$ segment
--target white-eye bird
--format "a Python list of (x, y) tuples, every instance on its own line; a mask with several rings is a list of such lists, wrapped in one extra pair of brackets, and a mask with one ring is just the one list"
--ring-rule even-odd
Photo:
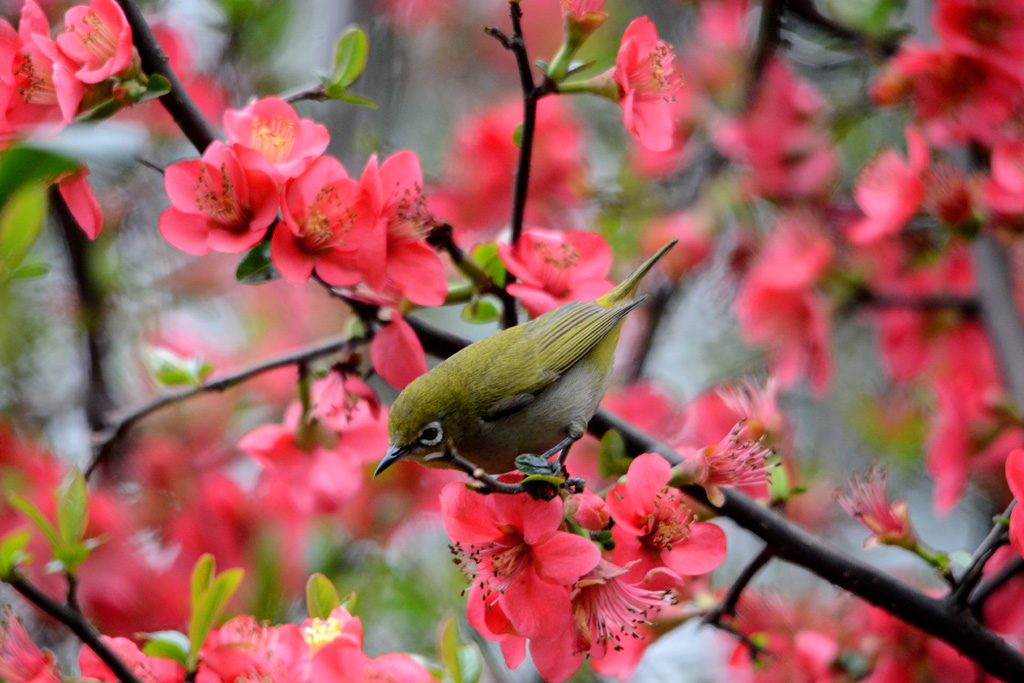
[(532, 320), (497, 333), (464, 348), (409, 384), (392, 404), (389, 420), (389, 449), (375, 471), (375, 476), (403, 457), (434, 467), (449, 467), (452, 453), (491, 474), (515, 470), (515, 458), (522, 454), (540, 454), (547, 459), (561, 450), (563, 459), (572, 443), (582, 437), (606, 390), (623, 319), (645, 298), (633, 298), (638, 285), (650, 269), (677, 243), (674, 239), (643, 263), (619, 285), (596, 301), (568, 303)]

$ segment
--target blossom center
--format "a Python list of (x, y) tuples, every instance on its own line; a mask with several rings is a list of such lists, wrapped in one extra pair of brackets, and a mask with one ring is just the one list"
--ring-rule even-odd
[(253, 131), (251, 141), (252, 147), (273, 164), (281, 163), (288, 158), (296, 138), (295, 123), (279, 116), (274, 116), (269, 119), (254, 118), (252, 124)]
[(325, 620), (317, 618), (312, 619), (311, 624), (302, 628), (302, 636), (307, 645), (315, 652), (325, 645), (332, 642), (342, 635), (342, 625), (341, 621), (332, 617)]
[(534, 257), (539, 266), (543, 281), (547, 290), (557, 297), (563, 297), (568, 296), (570, 289), (569, 283), (571, 271), (578, 265), (581, 254), (574, 245), (565, 243), (558, 245), (557, 252), (553, 251), (549, 245), (539, 241), (534, 246), (535, 253)]
[(104, 60), (108, 59), (116, 53), (117, 47), (117, 36), (108, 24), (93, 10), (89, 10), (80, 17), (78, 24), (72, 24), (65, 28), (67, 32), (75, 35), (82, 46), (97, 58)]
[(213, 174), (208, 164), (204, 162), (200, 168), (198, 181), (193, 190), (196, 196), (196, 202), (199, 212), (207, 214), (226, 228), (240, 231), (248, 228), (248, 222), (241, 207), (235, 199), (236, 189), (227, 174), (225, 166), (221, 164), (219, 177)]
[(471, 580), (475, 578), (474, 574), (485, 576), (481, 584), (486, 595), (492, 592), (504, 593), (527, 567), (532, 559), (531, 549), (518, 534), (510, 534), (499, 540), (484, 544), (469, 544), (465, 546), (457, 544), (453, 548), (459, 555), (475, 564), (475, 572), (468, 571)]
[(58, 103), (56, 88), (52, 78), (52, 68), (48, 74), (36, 65), (30, 52), (21, 54), (21, 59), (16, 61), (14, 77), (18, 95), (22, 98), (25, 103), (47, 105)]
[(672, 551), (673, 544), (680, 542), (688, 537), (690, 526), (693, 520), (693, 516), (681, 500), (681, 494), (676, 490), (665, 487), (655, 497), (653, 509), (647, 516), (646, 523), (643, 528), (646, 532), (640, 539), (643, 544), (655, 548)]

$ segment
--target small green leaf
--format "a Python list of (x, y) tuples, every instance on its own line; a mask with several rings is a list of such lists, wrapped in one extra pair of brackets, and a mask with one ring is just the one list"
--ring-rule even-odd
[(327, 577), (320, 573), (315, 573), (309, 577), (306, 586), (306, 596), (307, 608), (311, 618), (327, 619), (335, 608), (339, 607), (341, 603), (336, 587)]
[(500, 286), (504, 284), (505, 280), (506, 272), (504, 265), (500, 259), (496, 243), (488, 243), (480, 245), (473, 249), (471, 256), (491, 279), (494, 283)]
[(330, 79), (330, 85), (339, 85), (346, 89), (357, 81), (364, 71), (368, 55), (368, 39), (364, 30), (358, 27), (348, 27), (340, 38), (336, 46), (333, 70)]
[(57, 526), (61, 539), (68, 545), (79, 543), (83, 538), (89, 517), (88, 504), (88, 492), (85, 478), (76, 466), (67, 476), (57, 490)]
[(26, 256), (41, 230), (46, 211), (45, 193), (40, 185), (27, 185), (13, 192), (0, 214), (0, 280), (6, 279), (8, 274), (13, 274)]
[(189, 662), (194, 663), (203, 644), (209, 632), (220, 617), (244, 576), (243, 569), (236, 568), (227, 570), (216, 577), (203, 594), (198, 604), (194, 605), (189, 628), (189, 639), (191, 644), (189, 654)]
[(475, 324), (482, 324), (494, 322), (500, 318), (500, 313), (497, 306), (493, 302), (488, 299), (476, 297), (472, 300), (463, 308), (462, 315), (463, 320)]
[(151, 74), (149, 78), (146, 89), (142, 94), (137, 101), (140, 103), (158, 98), (172, 91), (171, 83), (166, 78), (159, 74)]
[(84, 543), (77, 542), (75, 543), (65, 543), (54, 548), (54, 559), (60, 564), (62, 569), (70, 574), (74, 574), (79, 566), (89, 558), (91, 548)]
[(206, 553), (200, 557), (195, 566), (191, 578), (191, 605), (193, 612), (195, 610), (212, 583), (215, 573), (215, 559), (212, 554)]
[(522, 123), (518, 124), (513, 132), (512, 140), (514, 145), (519, 148), (522, 139), (523, 127)]
[(437, 631), (437, 642), (436, 646), (438, 657), (441, 663), (445, 680), (455, 683), (460, 683), (462, 680), (461, 661), (459, 657), (459, 648), (461, 644), (459, 636), (457, 623), (452, 613), (448, 611), (439, 623)]
[(351, 592), (340, 601), (340, 607), (351, 613), (354, 612), (357, 601), (357, 595), (355, 592)]
[(541, 456), (533, 454), (521, 454), (515, 458), (515, 464), (517, 469), (527, 475), (551, 475), (555, 474), (551, 464)]
[(20, 187), (39, 184), (41, 182), (49, 183), (55, 178), (75, 169), (77, 165), (74, 161), (52, 153), (17, 145), (0, 154), (0, 207), (5, 206), (12, 194)]
[(27, 528), (13, 530), (0, 538), (0, 579), (10, 576), (17, 567), (28, 559), (28, 554), (23, 550), (31, 538), (31, 531)]
[(8, 498), (11, 505), (16, 508), (29, 517), (46, 537), (54, 549), (58, 548), (61, 544), (61, 540), (55, 527), (31, 501), (17, 494), (11, 493)]
[(50, 270), (50, 265), (40, 259), (29, 256), (10, 276), (13, 280), (22, 279), (30, 279), (40, 277), (46, 275)]
[(564, 480), (557, 476), (549, 474), (544, 475), (538, 474), (534, 474), (523, 478), (520, 483), (524, 485), (536, 482), (542, 482), (559, 487), (564, 484)]
[(76, 122), (92, 122), (101, 121), (110, 118), (126, 106), (126, 103), (113, 98), (109, 98), (99, 103), (87, 111), (78, 115), (75, 119)]
[(459, 649), (459, 656), (461, 672), (462, 676), (461, 683), (477, 683), (482, 673), (483, 663), (482, 656), (478, 646), (474, 643), (463, 643)]
[(198, 386), (213, 371), (213, 365), (200, 358), (184, 358), (167, 349), (155, 347), (149, 347), (144, 350), (144, 361), (152, 377), (159, 383), (170, 386), (183, 385)]
[(373, 109), (380, 107), (375, 101), (362, 96), (345, 93), (342, 94), (334, 95), (330, 96), (336, 100), (346, 102), (360, 106), (364, 106)]
[(631, 462), (623, 438), (617, 430), (609, 430), (601, 437), (598, 459), (599, 471), (602, 476), (608, 478), (616, 478), (626, 473)]
[(270, 257), (270, 240), (264, 240), (246, 253), (239, 262), (236, 271), (236, 280), (243, 284), (259, 284), (279, 278), (280, 274), (274, 266)]
[(141, 651), (146, 655), (173, 660), (185, 666), (187, 662), (190, 645), (188, 637), (183, 633), (171, 630), (155, 632), (135, 634), (137, 639), (143, 639), (147, 640)]
[(950, 562), (964, 568), (970, 567), (972, 563), (972, 553), (962, 549), (951, 552), (948, 556)]

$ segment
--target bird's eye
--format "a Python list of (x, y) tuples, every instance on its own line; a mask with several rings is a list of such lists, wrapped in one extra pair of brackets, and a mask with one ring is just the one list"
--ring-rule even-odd
[(436, 422), (432, 422), (425, 427), (420, 433), (419, 438), (420, 443), (426, 446), (434, 446), (439, 444), (443, 438), (443, 431), (440, 425)]

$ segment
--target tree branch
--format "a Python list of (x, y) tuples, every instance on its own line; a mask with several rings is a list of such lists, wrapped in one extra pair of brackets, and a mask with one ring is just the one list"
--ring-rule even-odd
[(97, 655), (100, 659), (118, 678), (123, 683), (141, 683), (124, 661), (100, 640), (100, 634), (74, 605), (59, 604), (22, 576), (16, 575), (3, 579), (32, 604), (64, 625)]
[(309, 347), (267, 359), (259, 363), (225, 375), (217, 377), (196, 386), (157, 396), (129, 411), (101, 432), (94, 433), (93, 458), (86, 471), (86, 477), (90, 476), (99, 464), (108, 457), (111, 449), (128, 431), (133, 425), (151, 414), (169, 406), (183, 402), (204, 393), (221, 392), (256, 376), (275, 369), (303, 363), (357, 346), (367, 341), (368, 336), (334, 338)]
[[(999, 547), (1005, 544), (1008, 539), (1008, 528), (1001, 522), (997, 521), (973, 554), (971, 563), (953, 591), (947, 596), (951, 603), (956, 609), (963, 609), (971, 592), (980, 580), (985, 565)], [(1017, 501), (1012, 501), (1001, 517), (1006, 518), (1012, 511)]]
[(976, 617), (980, 617), (981, 609), (988, 598), (1011, 579), (1024, 571), (1024, 558), (1016, 556), (1005, 565), (989, 580), (981, 584), (971, 596), (968, 602), (969, 607)]
[(773, 558), (775, 554), (771, 547), (766, 545), (754, 559), (748, 564), (730, 587), (720, 604), (704, 616), (704, 622), (710, 625), (718, 626), (724, 617), (731, 617), (735, 615), (736, 607), (742, 592), (758, 572)]
[(169, 64), (167, 56), (161, 48), (135, 0), (117, 0), (125, 14), (132, 31), (133, 42), (139, 53), (143, 70), (148, 74), (159, 74), (171, 83), (171, 91), (158, 99), (187, 138), (200, 153), (217, 138), (216, 132), (194, 102)]
[[(764, 540), (778, 558), (805, 568), (834, 585), (848, 591), (913, 626), (948, 643), (993, 675), (1008, 680), (1024, 680), (1024, 656), (977, 622), (969, 612), (951, 610), (944, 599), (930, 597), (884, 572), (832, 548), (802, 529), (740, 493), (730, 490), (724, 491), (725, 500), (721, 506), (710, 504), (703, 487), (693, 485), (681, 487), (683, 492), (722, 516), (729, 518)], [(611, 427), (621, 432), (630, 456), (648, 452), (658, 453), (672, 464), (682, 462), (681, 456), (672, 449), (621, 419), (602, 409), (588, 422), (588, 430), (598, 438)], [(427, 349), (438, 349), (446, 352), (460, 349), (469, 343), (410, 316), (409, 321)]]

